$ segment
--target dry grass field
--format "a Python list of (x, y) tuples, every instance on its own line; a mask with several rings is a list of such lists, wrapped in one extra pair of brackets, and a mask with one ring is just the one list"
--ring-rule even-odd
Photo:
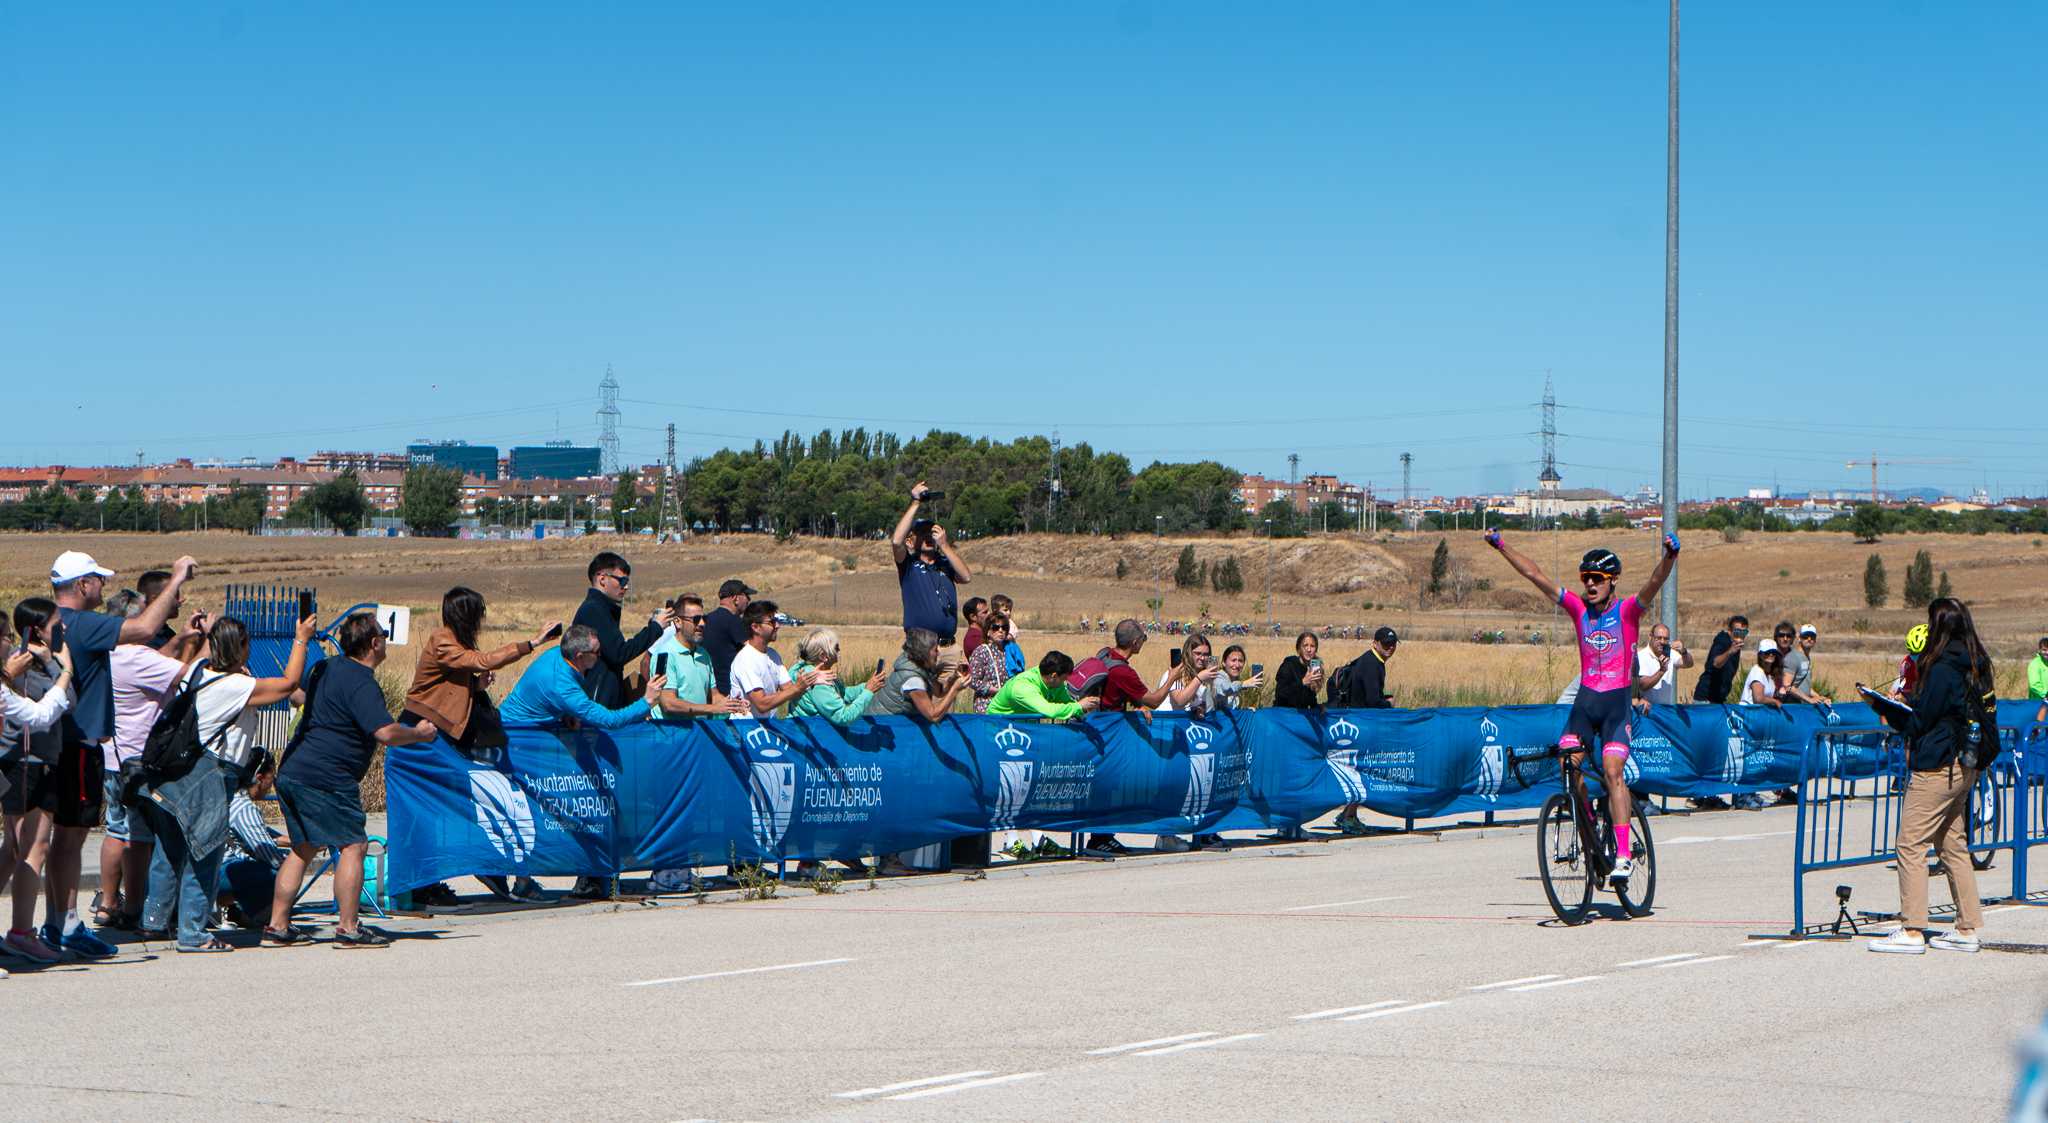
[[(1393, 624), (1405, 637), (1391, 683), (1404, 705), (1549, 701), (1573, 673), (1570, 648), (1525, 642), (1532, 632), (1569, 636), (1568, 626), (1470, 532), (1458, 534), (1342, 535), (1270, 542), (1246, 537), (1091, 538), (1038, 535), (970, 542), (963, 549), (977, 575), (968, 593), (1012, 595), (1031, 656), (1056, 646), (1079, 658), (1103, 643), (1100, 634), (1078, 635), (1078, 618), (1147, 617), (1146, 599), (1163, 595), (1162, 619), (1193, 620), (1200, 615), (1255, 624), (1260, 636), (1243, 641), (1253, 660), (1276, 668), (1300, 626)], [(407, 604), (421, 629), (432, 627), (441, 591), (458, 582), (479, 589), (492, 606), (489, 640), (514, 639), (573, 611), (585, 588), (584, 566), (595, 549), (620, 548), (635, 564), (631, 615), (685, 591), (711, 596), (723, 578), (740, 575), (811, 626), (830, 624), (843, 633), (848, 666), (872, 668), (874, 659), (894, 652), (899, 601), (886, 542), (727, 536), (659, 546), (646, 539), (475, 542), (413, 539), (263, 538), (223, 534), (0, 535), (0, 600), (46, 590), (39, 577), (62, 548), (85, 548), (126, 579), (190, 552), (202, 565), (190, 602), (218, 609), (228, 583), (317, 585), (324, 613), (364, 600)], [(1914, 550), (1926, 549), (1972, 608), (2001, 661), (2001, 681), (2012, 690), (2035, 638), (2048, 632), (2048, 614), (2037, 606), (2048, 579), (2048, 547), (2024, 536), (1894, 536), (1872, 547), (1838, 534), (1750, 534), (1732, 542), (1708, 534), (1689, 535), (1683, 570), (1681, 638), (1702, 652), (1727, 613), (1745, 611), (1760, 632), (1781, 618), (1818, 626), (1817, 675), (1840, 692), (1853, 680), (1886, 678), (1904, 629), (1924, 615), (1898, 606), (1898, 590)], [(1558, 576), (1569, 578), (1579, 554), (1596, 543), (1616, 547), (1629, 567), (1624, 586), (1649, 569), (1657, 539), (1647, 532), (1598, 531), (1518, 535), (1519, 546)], [(1204, 563), (1236, 556), (1247, 586), (1239, 597), (1171, 587), (1175, 557), (1190, 543)], [(1439, 536), (1448, 540), (1462, 598), (1430, 600), (1420, 592)], [(1889, 608), (1863, 607), (1861, 572), (1872, 551), (1884, 558), (1894, 592)], [(1163, 671), (1172, 637), (1155, 636), (1137, 663), (1149, 681)], [(1358, 654), (1364, 641), (1330, 640), (1322, 653), (1333, 664)], [(1277, 641), (1264, 629), (1269, 565), (1274, 617), (1286, 635)], [(409, 679), (412, 652), (394, 648), (389, 677)], [(1506, 631), (1506, 646), (1473, 644), (1473, 631)], [(802, 629), (786, 629), (779, 644), (791, 663)]]

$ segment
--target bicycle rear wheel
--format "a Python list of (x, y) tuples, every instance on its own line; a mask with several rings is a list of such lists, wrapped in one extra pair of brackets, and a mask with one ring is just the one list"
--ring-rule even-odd
[(1636, 802), (1632, 808), (1631, 821), (1632, 825), (1630, 847), (1634, 860), (1633, 873), (1630, 879), (1615, 887), (1616, 894), (1627, 913), (1632, 916), (1645, 916), (1649, 914), (1656, 890), (1656, 867), (1653, 837), (1641, 802)]
[(1537, 835), (1540, 872), (1546, 896), (1556, 916), (1566, 925), (1578, 925), (1588, 920), (1594, 889), (1591, 856), (1584, 851), (1568, 794), (1559, 793), (1549, 797), (1543, 805)]

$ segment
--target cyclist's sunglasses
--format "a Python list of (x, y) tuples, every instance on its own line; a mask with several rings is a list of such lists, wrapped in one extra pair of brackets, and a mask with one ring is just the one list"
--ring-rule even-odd
[(1596, 571), (1582, 571), (1580, 576), (1583, 581), (1592, 581), (1604, 583), (1611, 583), (1614, 579), (1611, 575)]

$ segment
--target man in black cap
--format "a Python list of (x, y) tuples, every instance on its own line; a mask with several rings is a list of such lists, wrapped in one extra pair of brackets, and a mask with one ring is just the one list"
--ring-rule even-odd
[(738, 579), (727, 579), (718, 589), (718, 607), (705, 616), (701, 642), (712, 662), (717, 693), (729, 696), (731, 666), (738, 651), (747, 645), (751, 637), (751, 630), (742, 620), (741, 615), (757, 591)]
[[(1357, 708), (1393, 708), (1392, 698), (1386, 689), (1387, 662), (1394, 656), (1399, 640), (1396, 630), (1382, 625), (1375, 632), (1367, 650), (1343, 669), (1339, 678), (1344, 685), (1344, 705)], [(1368, 829), (1358, 817), (1359, 804), (1351, 803), (1344, 808), (1333, 824), (1346, 834), (1364, 833)]]

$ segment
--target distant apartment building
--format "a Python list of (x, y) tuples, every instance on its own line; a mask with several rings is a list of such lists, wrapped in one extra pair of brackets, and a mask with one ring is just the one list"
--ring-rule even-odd
[(411, 464), (406, 454), (362, 451), (343, 451), (321, 450), (306, 458), (304, 462), (305, 466), (316, 471), (339, 472), (350, 469), (360, 472), (403, 472)]
[(1297, 482), (1280, 481), (1253, 474), (1241, 476), (1238, 492), (1245, 513), (1255, 515), (1273, 501), (1287, 501), (1298, 513), (1307, 514), (1325, 503), (1336, 503), (1348, 514), (1355, 517), (1364, 510), (1365, 490), (1329, 474), (1312, 474)]

